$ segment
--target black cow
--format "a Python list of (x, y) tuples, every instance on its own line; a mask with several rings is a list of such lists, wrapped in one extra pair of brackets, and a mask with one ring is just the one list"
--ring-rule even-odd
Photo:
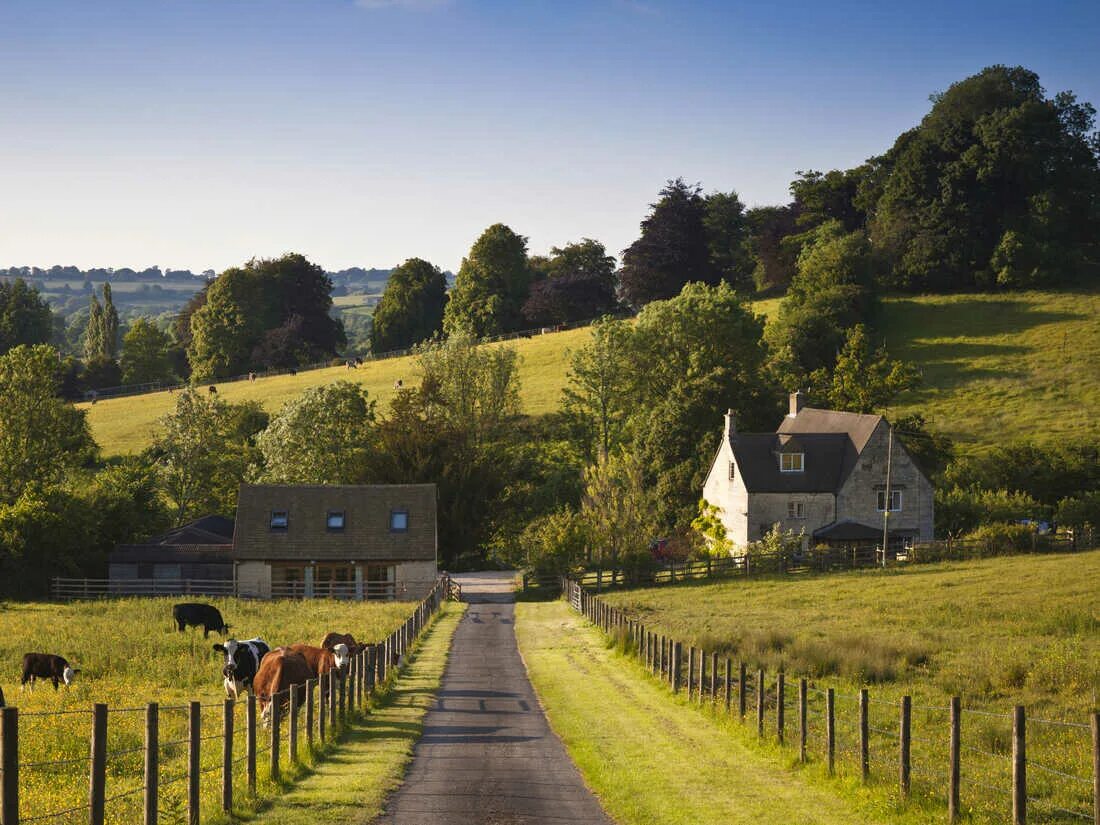
[(231, 699), (237, 699), (246, 690), (250, 689), (252, 682), (263, 658), (270, 650), (268, 644), (259, 637), (241, 641), (229, 639), (223, 644), (213, 644), (213, 650), (225, 653), (225, 663), (223, 669), (224, 685), (227, 697)]
[(79, 670), (73, 669), (63, 657), (51, 654), (37, 653), (26, 653), (23, 658), (21, 688), (30, 682), (33, 690), (37, 678), (50, 679), (56, 691), (60, 680), (67, 686), (71, 684), (73, 678)]
[(178, 626), (178, 630), (182, 632), (189, 626), (204, 627), (204, 638), (208, 638), (208, 633), (212, 630), (219, 632), (224, 636), (228, 634), (229, 625), (225, 623), (219, 611), (213, 606), (200, 603), (183, 603), (173, 606), (173, 617)]

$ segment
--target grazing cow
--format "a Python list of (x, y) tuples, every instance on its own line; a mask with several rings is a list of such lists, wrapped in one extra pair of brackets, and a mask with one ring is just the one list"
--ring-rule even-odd
[(310, 666), (313, 678), (318, 678), (331, 670), (343, 671), (349, 660), (349, 655), (347, 645), (338, 642), (332, 650), (304, 644), (295, 644), (288, 646), (288, 650), (302, 655)]
[(315, 676), (306, 660), (302, 655), (285, 648), (277, 648), (265, 655), (253, 680), (253, 690), (259, 704), (264, 727), (269, 727), (271, 715), (271, 704), (273, 697), (289, 689), (298, 691), (299, 704), (304, 700), (304, 683)]
[(37, 653), (27, 653), (23, 656), (21, 689), (30, 681), (32, 690), (37, 679), (50, 679), (56, 691), (59, 681), (69, 686), (78, 670), (71, 667), (64, 657), (51, 654)]
[(183, 633), (187, 626), (202, 626), (204, 630), (204, 638), (208, 638), (208, 633), (212, 630), (219, 632), (224, 636), (228, 634), (229, 625), (225, 623), (219, 611), (213, 606), (200, 603), (180, 603), (173, 606), (173, 617), (178, 626), (178, 630)]
[(352, 634), (346, 633), (329, 632), (323, 639), (320, 646), (329, 650), (335, 650), (336, 645), (341, 644), (345, 645), (349, 655), (353, 656), (365, 649), (367, 645), (358, 643)]
[(208, 388), (208, 393), (211, 395), (216, 395), (218, 392), (216, 385), (210, 385)]
[(224, 644), (218, 643), (213, 645), (214, 650), (225, 654), (225, 663), (223, 669), (224, 685), (227, 697), (235, 700), (250, 687), (263, 658), (271, 649), (261, 637), (240, 641), (230, 638)]

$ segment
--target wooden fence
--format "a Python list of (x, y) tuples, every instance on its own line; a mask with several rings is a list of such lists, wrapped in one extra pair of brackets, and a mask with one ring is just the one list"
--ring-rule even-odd
[[(119, 597), (196, 595), (217, 597), (259, 598), (249, 593), (241, 591), (239, 583), (229, 579), (169, 579), (161, 578), (107, 579), (54, 577), (51, 581), (51, 598), (56, 601), (68, 601)], [(268, 598), (278, 599), (330, 598), (346, 600), (407, 600), (411, 594), (422, 593), (432, 588), (434, 581), (414, 581), (396, 582), (365, 581), (360, 585), (353, 582), (315, 582), (310, 596), (306, 595), (305, 583), (300, 582), (272, 584)]]
[[(428, 625), (450, 592), (450, 579), (443, 576), (394, 633), (352, 656), (347, 666), (275, 695), (266, 727), (258, 725), (256, 697), (205, 704), (194, 700), (186, 705), (166, 706), (152, 702), (143, 707), (113, 708), (97, 703), (89, 711), (75, 710), (20, 714), (17, 707), (0, 708), (0, 825), (14, 825), (79, 819), (92, 825), (105, 825), (109, 804), (130, 805), (122, 815), (112, 817), (112, 821), (156, 825), (165, 812), (165, 788), (182, 785), (183, 819), (189, 825), (199, 825), (202, 816), (201, 793), (204, 783), (217, 782), (218, 808), (229, 815), (242, 797), (255, 798), (261, 766), (272, 783), (282, 782), (284, 766), (301, 764), (303, 750), (315, 758), (314, 747), (334, 740), (350, 722), (366, 714), (372, 694), (394, 677), (398, 663)], [(48, 723), (59, 716), (86, 713), (89, 717), (90, 756), (20, 761), (20, 720)], [(86, 802), (58, 810), (29, 810), (21, 800), (21, 771), (53, 771), (75, 763), (88, 764)], [(137, 716), (143, 721), (141, 745), (108, 750), (110, 731)], [(164, 775), (171, 757), (186, 749), (186, 761), (174, 775)], [(122, 790), (110, 786), (127, 775), (142, 780)], [(214, 732), (203, 735), (203, 724), (213, 716), (221, 723)], [(165, 723), (168, 715), (180, 723)], [(166, 738), (166, 731), (179, 738)], [(130, 764), (140, 758), (140, 767)]]
[[(822, 760), (830, 776), (837, 772), (841, 759), (867, 783), (874, 775), (893, 774), (900, 799), (906, 801), (913, 797), (915, 780), (922, 782), (921, 797), (942, 800), (947, 822), (954, 823), (978, 810), (994, 821), (1008, 821), (1016, 825), (1041, 822), (1089, 822), (1100, 825), (1100, 713), (1092, 712), (1087, 723), (1030, 718), (1021, 704), (1006, 714), (965, 708), (957, 695), (944, 707), (916, 705), (907, 694), (897, 702), (876, 700), (868, 688), (851, 695), (779, 672), (749, 671), (746, 665), (668, 637), (628, 617), (574, 580), (560, 579), (563, 593), (570, 605), (603, 632), (615, 638), (674, 693), (724, 714), (736, 713), (742, 722), (756, 727), (757, 734), (796, 750), (802, 764), (813, 758)], [(996, 753), (972, 732), (989, 724), (1005, 731), (1009, 741)], [(1091, 762), (1091, 777), (1074, 769)], [(1069, 753), (1075, 740), (1079, 746), (1077, 753)]]

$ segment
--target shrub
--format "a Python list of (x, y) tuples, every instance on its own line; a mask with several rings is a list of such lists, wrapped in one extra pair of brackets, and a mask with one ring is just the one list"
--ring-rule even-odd
[(1048, 543), (1046, 537), (1038, 536), (1031, 526), (1023, 524), (1002, 524), (986, 524), (966, 535), (963, 540), (981, 543), (983, 555), (1005, 555), (1033, 549), (1041, 549), (1038, 545)]
[(1040, 518), (1043, 514), (1043, 506), (1028, 494), (1006, 490), (993, 490), (976, 487), (954, 487), (937, 489), (935, 496), (936, 533), (948, 537), (955, 537), (971, 532), (984, 525), (1007, 522), (1027, 518)]

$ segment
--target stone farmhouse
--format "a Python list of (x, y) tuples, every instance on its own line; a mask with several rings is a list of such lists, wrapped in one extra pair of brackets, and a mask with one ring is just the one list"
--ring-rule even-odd
[(733, 411), (726, 412), (722, 441), (704, 485), (703, 498), (717, 508), (728, 537), (738, 549), (764, 537), (773, 527), (804, 534), (804, 548), (817, 545), (882, 546), (884, 522), (888, 522), (889, 548), (895, 551), (933, 538), (933, 488), (926, 474), (917, 466), (883, 417), (805, 407), (802, 391), (790, 395), (790, 410), (774, 433), (738, 433)]

